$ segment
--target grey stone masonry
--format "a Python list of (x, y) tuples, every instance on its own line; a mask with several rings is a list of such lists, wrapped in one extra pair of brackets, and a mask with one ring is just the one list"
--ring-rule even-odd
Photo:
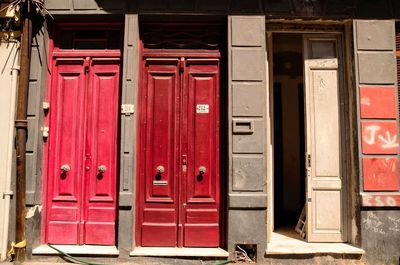
[(266, 244), (266, 209), (267, 205), (266, 184), (266, 124), (265, 120), (266, 98), (266, 77), (265, 18), (261, 16), (228, 16), (228, 36), (229, 104), (229, 178), (228, 201), (228, 250), (232, 254), (238, 244), (257, 244), (257, 259), (262, 259)]
[(135, 205), (134, 201), (136, 166), (136, 160), (135, 156), (136, 150), (136, 124), (138, 77), (138, 70), (137, 63), (139, 59), (138, 57), (139, 35), (138, 15), (128, 14), (125, 17), (125, 27), (123, 56), (122, 83), (122, 91), (121, 106), (133, 105), (133, 113), (124, 113), (121, 110), (121, 123), (120, 156), (119, 207), (119, 228), (118, 235), (119, 249), (129, 251), (132, 247), (134, 228), (134, 219)]

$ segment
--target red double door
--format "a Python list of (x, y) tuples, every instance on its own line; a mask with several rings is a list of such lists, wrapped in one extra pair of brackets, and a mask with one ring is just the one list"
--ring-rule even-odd
[(50, 131), (50, 137), (48, 143), (48, 163), (46, 219), (44, 229), (46, 242), (54, 244), (95, 244), (110, 245), (115, 244), (117, 147), (119, 82), (120, 78), (120, 58), (77, 57), (79, 58), (54, 58), (51, 88), (49, 121)]
[(143, 60), (142, 87), (140, 91), (140, 122), (139, 170), (136, 241), (141, 246), (198, 247), (218, 247), (220, 243), (220, 185), (219, 162), (219, 58), (192, 58), (188, 57), (158, 58), (150, 57)]

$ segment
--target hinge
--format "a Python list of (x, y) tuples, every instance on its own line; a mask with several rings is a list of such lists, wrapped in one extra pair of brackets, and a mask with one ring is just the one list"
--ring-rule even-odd
[(48, 138), (49, 136), (49, 127), (47, 126), (43, 126), (45, 127), (41, 127), (42, 135), (43, 138)]
[(50, 107), (50, 103), (48, 102), (42, 102), (42, 106), (43, 110), (48, 111)]
[(307, 167), (310, 168), (311, 168), (311, 155), (309, 154), (307, 154)]
[(13, 191), (9, 190), (11, 191), (4, 191), (3, 193), (3, 197), (6, 196), (11, 196), (9, 197), (13, 196), (14, 192), (13, 194)]

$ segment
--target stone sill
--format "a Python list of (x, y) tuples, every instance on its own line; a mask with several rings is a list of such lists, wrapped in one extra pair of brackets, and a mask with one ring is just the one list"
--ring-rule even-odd
[(342, 254), (357, 255), (361, 255), (365, 253), (362, 249), (355, 247), (345, 243), (309, 243), (302, 240), (294, 238), (294, 236), (289, 236), (279, 233), (273, 232), (271, 235), (271, 241), (267, 244), (266, 255), (293, 255), (322, 254)]
[(226, 258), (230, 255), (228, 252), (220, 248), (186, 248), (164, 247), (135, 247), (133, 251), (130, 252), (130, 256), (142, 256), (165, 257), (207, 257)]
[[(91, 245), (52, 245), (62, 251), (68, 254), (79, 255), (104, 256), (118, 256), (119, 252), (116, 246), (111, 246)], [(60, 253), (51, 248), (47, 245), (42, 245), (32, 250), (32, 255), (59, 255)]]

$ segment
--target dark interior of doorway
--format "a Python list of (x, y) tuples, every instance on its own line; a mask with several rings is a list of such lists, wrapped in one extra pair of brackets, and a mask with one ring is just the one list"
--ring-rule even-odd
[(303, 69), (303, 52), (302, 35), (293, 33), (277, 33), (273, 35), (273, 79), (274, 83), (273, 87), (274, 139), (274, 231), (289, 231), (293, 232), (305, 202), (305, 155), (304, 110)]

